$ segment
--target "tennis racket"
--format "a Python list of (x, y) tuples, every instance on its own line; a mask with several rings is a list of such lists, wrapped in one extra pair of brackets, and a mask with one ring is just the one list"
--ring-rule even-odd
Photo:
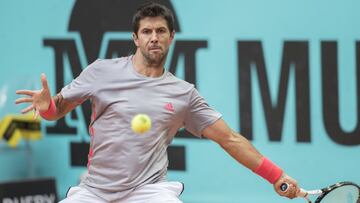
[[(300, 191), (297, 195), (298, 197), (302, 197), (306, 199), (308, 203), (312, 203), (312, 202), (309, 197), (309, 195), (317, 196), (317, 197), (314, 203), (360, 203), (360, 187), (356, 184), (352, 182), (340, 182), (325, 188), (316, 190), (309, 190), (309, 191), (302, 189), (300, 189)], [(288, 188), (290, 186), (286, 183), (283, 183), (280, 187), (281, 190), (285, 192)]]

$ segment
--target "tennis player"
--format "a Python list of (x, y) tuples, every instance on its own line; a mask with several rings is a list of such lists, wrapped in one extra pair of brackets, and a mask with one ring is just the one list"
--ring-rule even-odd
[[(162, 5), (155, 3), (149, 3), (139, 7), (133, 17), (133, 40), (137, 48), (135, 54), (127, 57), (101, 60), (97, 60), (84, 69), (80, 75), (52, 98), (45, 75), (41, 76), (42, 90), (18, 90), (17, 93), (26, 96), (16, 100), (16, 103), (31, 103), (28, 107), (22, 110), (23, 114), (35, 109), (35, 115), (39, 115), (48, 120), (55, 120), (62, 117), (89, 98), (92, 103), (92, 116), (89, 128), (91, 139), (88, 161), (88, 176), (77, 186), (71, 187), (62, 203), (103, 203), (107, 202), (126, 203), (178, 203), (182, 202), (179, 197), (183, 190), (183, 184), (179, 182), (171, 182), (166, 179), (168, 162), (167, 153), (167, 148), (179, 128), (184, 127), (195, 136), (207, 138), (216, 142), (237, 161), (273, 184), (276, 192), (281, 195), (290, 198), (294, 198), (299, 189), (296, 181), (290, 177), (279, 167), (258, 152), (247, 139), (230, 129), (222, 118), (221, 114), (209, 106), (193, 85), (177, 78), (164, 68), (169, 48), (174, 38), (174, 18), (172, 12)], [(150, 131), (141, 136), (134, 133), (130, 126), (131, 119), (138, 113), (145, 113), (152, 118), (153, 126)], [(284, 192), (280, 191), (281, 183), (287, 183), (290, 187)]]

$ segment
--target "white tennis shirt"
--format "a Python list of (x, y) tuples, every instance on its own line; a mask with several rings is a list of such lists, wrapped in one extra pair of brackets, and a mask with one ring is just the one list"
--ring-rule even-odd
[[(140, 186), (165, 180), (168, 165), (167, 148), (179, 128), (184, 127), (195, 136), (200, 136), (203, 129), (221, 118), (221, 114), (209, 107), (192, 84), (177, 78), (168, 71), (164, 71), (163, 75), (157, 78), (147, 77), (136, 72), (131, 61), (132, 56), (113, 59), (97, 60), (91, 64), (75, 79), (60, 91), (65, 100), (82, 102), (89, 98), (92, 103), (92, 116), (89, 128), (91, 139), (88, 161), (88, 175), (80, 185), (108, 201), (119, 200)], [(152, 119), (152, 128), (146, 133), (139, 135), (131, 130), (131, 120), (138, 113), (146, 114)]]

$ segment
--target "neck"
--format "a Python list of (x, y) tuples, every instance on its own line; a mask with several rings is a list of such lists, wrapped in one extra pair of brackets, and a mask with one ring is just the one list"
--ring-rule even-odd
[(159, 77), (163, 74), (164, 70), (164, 65), (165, 61), (163, 61), (159, 63), (149, 63), (140, 52), (141, 51), (137, 51), (133, 57), (132, 61), (134, 68), (138, 73), (148, 77)]

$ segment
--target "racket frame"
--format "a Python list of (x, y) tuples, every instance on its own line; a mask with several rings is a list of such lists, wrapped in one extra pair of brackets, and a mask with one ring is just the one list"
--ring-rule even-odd
[(323, 198), (329, 193), (337, 188), (348, 185), (350, 185), (354, 186), (358, 188), (359, 194), (357, 201), (358, 202), (359, 202), (360, 196), (360, 187), (356, 184), (352, 182), (348, 181), (343, 181), (345, 182), (340, 182), (329, 186), (320, 190), (315, 190), (307, 191), (306, 190), (307, 194), (314, 195), (319, 194), (319, 191), (321, 191), (320, 195), (317, 198), (314, 203), (320, 203)]
[[(301, 188), (299, 193), (297, 195), (298, 197), (302, 197), (306, 199), (309, 202), (307, 203), (312, 203), (308, 196), (311, 195), (319, 195), (316, 199), (314, 203), (320, 203), (323, 198), (329, 193), (337, 188), (348, 185), (351, 185), (357, 187), (359, 192), (359, 195), (356, 203), (360, 203), (360, 189), (359, 185), (349, 181), (343, 181), (329, 186), (322, 189), (314, 190), (305, 190)], [(288, 188), (289, 187), (288, 183), (283, 183), (280, 187), (281, 190), (285, 192)]]

